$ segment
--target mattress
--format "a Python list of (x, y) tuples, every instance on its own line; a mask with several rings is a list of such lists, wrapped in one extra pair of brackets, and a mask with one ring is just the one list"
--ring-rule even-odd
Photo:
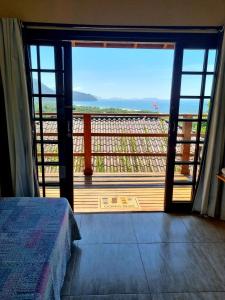
[(0, 299), (60, 299), (60, 291), (63, 284), (67, 263), (70, 257), (73, 240), (80, 239), (80, 235), (73, 213), (67, 200), (63, 198), (26, 198), (0, 198)]

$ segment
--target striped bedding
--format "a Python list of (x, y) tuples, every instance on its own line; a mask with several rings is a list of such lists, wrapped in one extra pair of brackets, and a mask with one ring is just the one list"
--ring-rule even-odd
[(0, 198), (0, 299), (60, 299), (60, 291), (62, 287), (67, 265), (71, 252), (72, 241), (76, 239), (80, 239), (79, 231), (71, 209), (67, 200), (63, 198), (56, 199), (44, 198)]

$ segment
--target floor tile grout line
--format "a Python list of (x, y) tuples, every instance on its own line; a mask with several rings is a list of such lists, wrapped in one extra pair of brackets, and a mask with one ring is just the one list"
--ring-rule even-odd
[(181, 218), (181, 222), (183, 223), (185, 229), (190, 237), (190, 242), (193, 243), (197, 243), (199, 242), (195, 242), (193, 238), (192, 237), (191, 233), (192, 233), (188, 228), (184, 221), (182, 216), (179, 218)]
[[(150, 296), (155, 293), (147, 292), (139, 292), (141, 293), (135, 292), (137, 293), (114, 293), (98, 294), (79, 294), (67, 296), (64, 297), (76, 297), (91, 296), (106, 296), (121, 295), (150, 295)], [(155, 294), (157, 294), (156, 292)]]
[(145, 277), (147, 284), (149, 292), (151, 295), (151, 290), (148, 278), (144, 264), (141, 254), (140, 248), (138, 243), (137, 245), (137, 247), (139, 254), (139, 255), (141, 262), (142, 266), (145, 276)]
[(132, 227), (132, 231), (133, 231), (136, 242), (136, 244), (138, 244), (138, 240), (135, 229), (132, 216), (133, 216), (133, 214), (129, 214), (131, 227)]
[(199, 291), (184, 291), (176, 292), (172, 291), (174, 292), (169, 291), (153, 292), (152, 291), (151, 295), (162, 294), (193, 294), (208, 293), (225, 293), (225, 289), (223, 290), (219, 290), (213, 291), (215, 290), (209, 291), (203, 291), (205, 290)]
[(221, 241), (211, 241), (201, 242), (179, 241), (163, 241), (157, 242), (159, 241), (151, 242), (128, 242), (123, 241), (119, 242), (89, 242), (91, 243), (85, 242), (80, 242), (79, 245), (102, 245), (100, 244), (108, 245), (113, 244), (117, 245), (119, 244), (130, 245), (141, 244), (145, 245), (160, 244), (197, 244), (195, 245), (200, 244), (200, 245), (209, 244), (225, 244), (225, 242)]
[(169, 291), (153, 292), (145, 292), (137, 293), (139, 292), (133, 293), (115, 293), (97, 294), (80, 294), (72, 295), (68, 296), (68, 295), (63, 296), (62, 294), (62, 297), (69, 297), (73, 298), (76, 297), (93, 296), (105, 296), (122, 295), (151, 295), (149, 296), (164, 294), (178, 294), (176, 295), (183, 294), (198, 294), (205, 293), (203, 294), (209, 293), (207, 294), (214, 293), (225, 293), (225, 290), (219, 290), (213, 291), (215, 290), (210, 291), (206, 291), (202, 290), (203, 291), (190, 291), (174, 292)]
[(136, 241), (136, 243), (140, 259), (142, 266), (145, 276), (145, 277), (147, 284), (149, 292), (150, 294), (151, 292), (150, 286), (149, 284), (147, 275), (144, 265), (141, 254), (139, 245), (138, 240), (135, 229), (133, 221), (133, 214), (130, 214), (130, 217), (132, 229), (133, 230)]

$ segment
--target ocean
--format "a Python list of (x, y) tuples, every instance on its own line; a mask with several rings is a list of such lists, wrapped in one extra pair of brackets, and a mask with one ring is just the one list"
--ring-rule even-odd
[[(143, 99), (133, 100), (110, 99), (99, 99), (95, 101), (74, 101), (74, 105), (83, 106), (87, 106), (103, 108), (116, 108), (132, 110), (138, 111), (141, 110), (148, 110), (152, 112), (169, 113), (170, 104), (170, 100), (160, 100), (162, 99), (151, 100)], [(197, 114), (198, 112), (199, 101), (196, 99), (183, 99), (180, 101), (180, 105), (179, 114)], [(205, 100), (204, 104), (203, 113), (207, 113), (209, 105), (209, 100)]]

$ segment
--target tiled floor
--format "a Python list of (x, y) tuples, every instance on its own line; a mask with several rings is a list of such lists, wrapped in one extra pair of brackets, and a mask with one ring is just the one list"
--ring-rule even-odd
[(75, 215), (82, 235), (82, 240), (74, 244), (72, 257), (68, 265), (68, 269), (62, 290), (62, 300), (105, 300), (128, 300), (138, 299), (161, 300), (218, 299), (225, 300), (225, 222), (215, 221), (194, 216), (181, 216), (162, 213), (120, 213), (116, 214), (89, 214)]

